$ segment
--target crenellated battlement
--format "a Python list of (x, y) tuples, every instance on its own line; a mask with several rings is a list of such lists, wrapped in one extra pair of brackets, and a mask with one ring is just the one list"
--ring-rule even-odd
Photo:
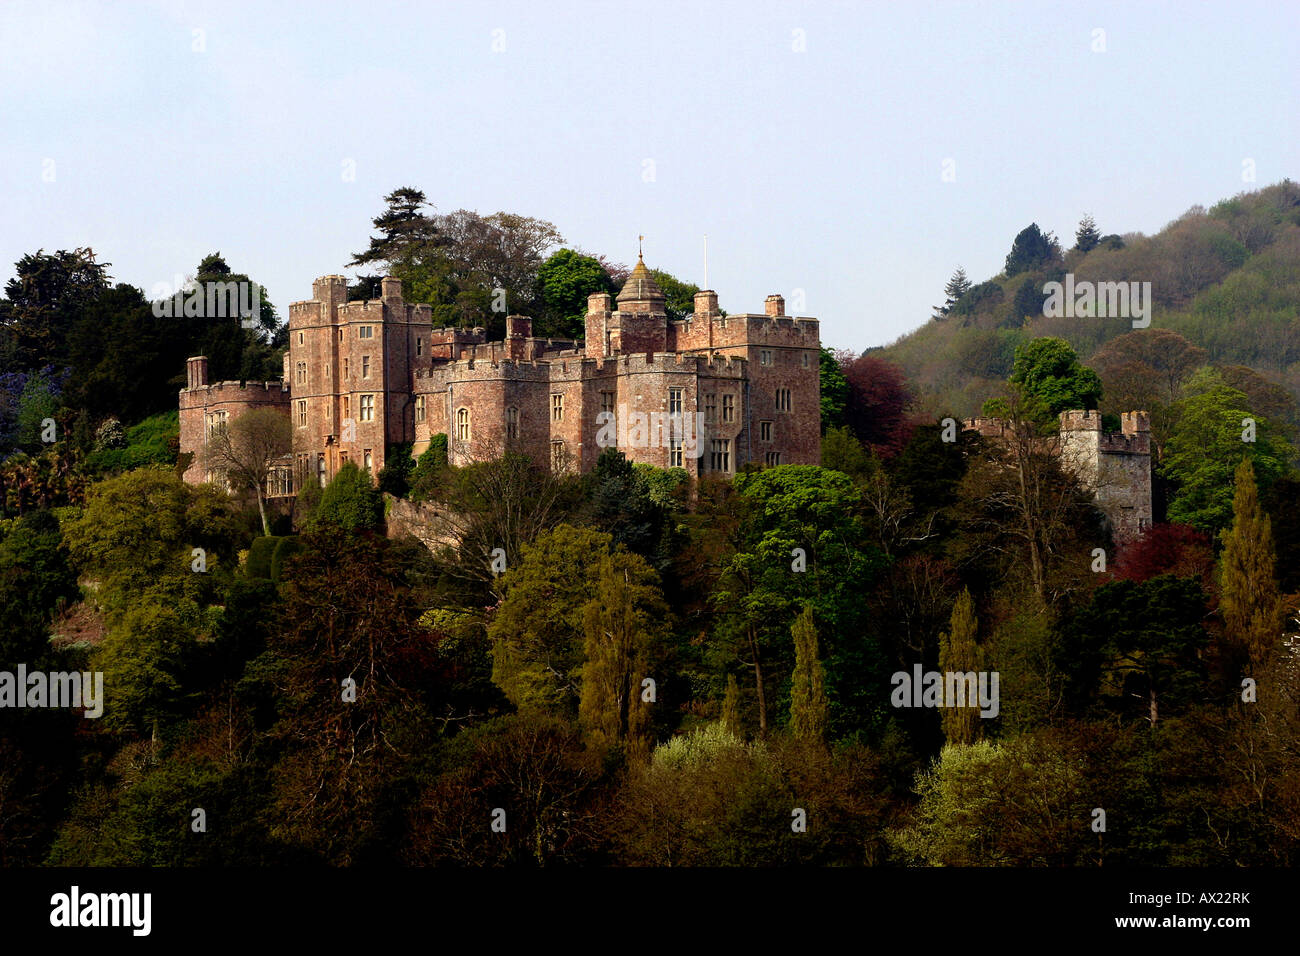
[[(1150, 417), (1147, 411), (1129, 411), (1121, 414), (1122, 431), (1105, 432), (1099, 410), (1073, 409), (1060, 412), (1057, 438), (1035, 439), (1035, 447), (1051, 450), (1093, 495), (1099, 509), (1104, 513), (1117, 541), (1129, 541), (1152, 523), (1152, 491)], [(964, 420), (961, 428), (995, 440), (1011, 436), (1014, 428), (1002, 419), (978, 417)]]
[[(598, 414), (618, 406), (662, 413), (717, 414), (717, 430), (707, 457), (683, 457), (681, 449), (628, 447), (630, 459), (660, 467), (684, 467), (697, 477), (708, 470), (728, 475), (747, 465), (814, 464), (820, 461), (820, 421), (815, 351), (820, 345), (818, 320), (786, 315), (782, 296), (767, 296), (764, 314), (723, 316), (712, 289), (695, 294), (695, 312), (683, 321), (668, 321), (665, 295), (640, 259), (621, 292), (589, 296), (584, 340), (535, 337), (529, 316), (506, 315), (504, 335), (490, 342), (486, 328), (433, 327), (433, 307), (403, 300), (401, 281), (391, 276), (377, 282), (367, 298), (348, 301), (348, 280), (340, 274), (314, 279), (310, 299), (289, 304), (290, 335), (282, 382), (207, 384), (207, 360), (198, 355), (187, 363), (188, 387), (180, 392), (183, 451), (200, 451), (205, 430), (260, 405), (276, 407), (292, 418), (294, 470), (325, 482), (348, 460), (378, 474), (391, 447), (410, 442), (418, 456), (439, 432), (451, 436), (451, 462), (461, 465), (506, 448), (516, 448), (544, 467), (592, 468), (601, 448), (591, 439), (599, 430)], [(744, 423), (761, 419), (763, 428), (749, 436)]]
[(224, 381), (216, 383), (193, 386), (181, 389), (182, 396), (189, 394), (204, 397), (208, 403), (239, 401), (266, 401), (265, 396), (270, 396), (274, 401), (282, 394), (287, 398), (290, 392), (290, 385), (282, 381), (248, 382)]
[(968, 419), (962, 420), (962, 431), (977, 431), (982, 437), (999, 438), (1012, 434), (1012, 428), (1006, 421), (994, 418), (977, 417)]
[(1059, 417), (1061, 431), (1090, 431), (1101, 432), (1103, 427), (1100, 411), (1095, 410), (1080, 409), (1062, 411)]

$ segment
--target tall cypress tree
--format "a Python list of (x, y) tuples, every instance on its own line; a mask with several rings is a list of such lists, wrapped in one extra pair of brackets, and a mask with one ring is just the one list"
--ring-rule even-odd
[(824, 688), (824, 668), (819, 656), (817, 631), (811, 606), (805, 606), (791, 627), (795, 646), (795, 663), (792, 678), (790, 718), (794, 735), (805, 742), (823, 742), (827, 718), (827, 703)]
[(734, 736), (743, 738), (743, 729), (740, 717), (740, 692), (738, 683), (734, 674), (728, 674), (726, 691), (722, 705), (721, 722), (725, 729)]
[(580, 719), (591, 739), (607, 746), (624, 741), (630, 753), (642, 755), (648, 750), (648, 710), (641, 698), (639, 681), (646, 668), (645, 636), (633, 597), (627, 585), (625, 568), (620, 568), (609, 554), (600, 557), (597, 593), (583, 611), (586, 661), (583, 666), (579, 711)]
[(1219, 564), (1220, 584), (1220, 610), (1228, 639), (1236, 651), (1248, 659), (1253, 669), (1258, 670), (1280, 639), (1282, 623), (1282, 605), (1275, 574), (1275, 559), (1270, 520), (1260, 509), (1253, 465), (1247, 455), (1235, 472), (1234, 517), (1231, 528), (1222, 534), (1223, 546)]
[[(982, 657), (976, 639), (978, 624), (971, 595), (968, 589), (964, 589), (955, 604), (950, 620), (950, 630), (940, 636), (939, 669), (941, 673), (979, 671)], [(973, 744), (978, 738), (978, 710), (969, 699), (960, 708), (955, 700), (947, 699), (948, 687), (945, 675), (944, 704), (942, 712), (942, 727), (947, 743)]]

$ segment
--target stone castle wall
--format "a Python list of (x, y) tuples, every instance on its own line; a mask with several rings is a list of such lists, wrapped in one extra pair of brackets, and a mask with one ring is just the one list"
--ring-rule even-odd
[(205, 454), (210, 425), (223, 418), (227, 426), (247, 411), (257, 408), (270, 407), (288, 413), (290, 395), (288, 388), (284, 382), (232, 382), (208, 383), (208, 358), (196, 355), (187, 361), (187, 385), (179, 393), (179, 416), (180, 450), (193, 456), (183, 475), (184, 481), (195, 484), (210, 480), (210, 469)]
[[(715, 469), (730, 474), (752, 461), (762, 464), (820, 463), (819, 326), (815, 319), (786, 317), (780, 296), (768, 297), (767, 314), (721, 317), (712, 291), (695, 296), (704, 321), (668, 322), (662, 296), (641, 263), (616, 301), (608, 294), (590, 296), (585, 342), (534, 337), (528, 317), (508, 316), (505, 340), (489, 343), (482, 329), (432, 329), (430, 307), (405, 303), (398, 279), (385, 278), (379, 300), (348, 302), (345, 277), (325, 275), (313, 283), (313, 299), (289, 306), (289, 348), (285, 363), (286, 382), (274, 396), (293, 424), (293, 458), (300, 477), (330, 478), (347, 459), (379, 471), (389, 446), (410, 441), (417, 457), (438, 432), (448, 435), (451, 462), (461, 464), (516, 449), (542, 465), (588, 471), (603, 449), (602, 411), (624, 416), (655, 415), (658, 422), (681, 407), (688, 441), (678, 456), (664, 435), (624, 429), (622, 451), (632, 460), (669, 468), (677, 457), (692, 475)], [(695, 415), (709, 415), (705, 435), (695, 435)], [(182, 433), (182, 449), (194, 440), (193, 424)], [(182, 410), (198, 398), (181, 395)]]
[[(1059, 415), (1059, 436), (1054, 445), (1063, 465), (1091, 492), (1117, 543), (1127, 543), (1153, 524), (1151, 443), (1149, 412), (1133, 411), (1121, 414), (1121, 432), (1107, 433), (1103, 431), (1100, 413), (1095, 410), (1066, 410)], [(976, 418), (963, 421), (963, 429), (977, 432), (987, 438), (1000, 439), (1010, 434), (1009, 424), (996, 419)]]

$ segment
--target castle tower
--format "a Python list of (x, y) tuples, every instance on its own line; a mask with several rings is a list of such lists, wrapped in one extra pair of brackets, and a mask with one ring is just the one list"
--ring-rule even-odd
[(639, 255), (638, 260), (623, 288), (617, 296), (619, 311), (624, 312), (665, 313), (666, 298), (644, 263), (643, 258)]
[(1124, 412), (1121, 416), (1121, 433), (1104, 433), (1100, 412), (1095, 410), (1065, 410), (1060, 415), (1060, 444), (1062, 464), (1077, 476), (1083, 485), (1092, 491), (1098, 507), (1103, 513), (1117, 543), (1122, 544), (1132, 540), (1153, 522), (1150, 434), (1150, 415), (1145, 411)]
[(613, 352), (626, 354), (664, 352), (667, 348), (667, 329), (666, 298), (640, 256), (637, 263), (616, 300), (617, 310), (613, 316), (610, 330), (613, 334)]

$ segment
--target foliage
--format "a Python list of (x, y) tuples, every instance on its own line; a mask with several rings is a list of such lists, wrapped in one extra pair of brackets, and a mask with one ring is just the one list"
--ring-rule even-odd
[(1051, 233), (1043, 233), (1035, 222), (1016, 235), (1011, 249), (1006, 258), (1004, 271), (1008, 279), (1022, 272), (1040, 269), (1061, 259), (1061, 250), (1059, 244)]
[(379, 491), (400, 498), (406, 498), (410, 490), (411, 477), (416, 464), (411, 454), (411, 443), (401, 443), (389, 447), (386, 454), (384, 467), (380, 469), (377, 478)]
[(1067, 409), (1096, 409), (1102, 393), (1101, 380), (1093, 370), (1081, 364), (1073, 349), (1064, 340), (1053, 338), (1038, 338), (1017, 348), (1010, 382), (1024, 389), (1026, 393), (1042, 405), (1047, 413), (1054, 416)]
[(790, 726), (794, 736), (804, 741), (817, 742), (823, 741), (826, 727), (827, 704), (824, 688), (824, 668), (820, 660), (816, 627), (811, 607), (805, 607), (792, 626), (795, 650), (795, 662), (792, 677), (790, 716)]
[[(1234, 472), (1244, 454), (1251, 459), (1257, 482), (1265, 488), (1284, 473), (1294, 453), (1291, 446), (1270, 420), (1254, 414), (1244, 393), (1219, 383), (1179, 400), (1175, 406), (1176, 423), (1170, 434), (1160, 466), (1161, 473), (1176, 483), (1176, 490), (1168, 507), (1169, 518), (1214, 534), (1231, 521)], [(1243, 441), (1248, 419), (1255, 421), (1254, 441)]]
[(1282, 646), (1283, 607), (1275, 576), (1275, 557), (1269, 516), (1261, 513), (1251, 460), (1245, 456), (1234, 474), (1233, 518), (1231, 527), (1223, 533), (1223, 548), (1220, 558), (1220, 612), (1223, 618), (1227, 640), (1242, 652), (1252, 669), (1261, 669), (1271, 654)]
[(849, 398), (849, 382), (839, 361), (831, 350), (824, 347), (820, 350), (819, 365), (819, 374), (821, 417), (821, 429), (824, 435), (828, 430), (843, 426), (845, 413)]
[(106, 474), (130, 470), (152, 464), (170, 465), (176, 462), (179, 443), (179, 414), (175, 408), (149, 417), (124, 430), (121, 444), (104, 443), (100, 449), (87, 456), (86, 467), (99, 474)]
[(613, 294), (617, 292), (611, 277), (599, 259), (568, 248), (562, 248), (553, 253), (538, 270), (538, 280), (541, 290), (540, 297), (545, 310), (534, 328), (535, 334), (570, 339), (583, 338), (588, 295), (603, 292)]
[(332, 526), (347, 531), (379, 528), (383, 520), (383, 498), (373, 485), (369, 473), (364, 471), (354, 462), (348, 461), (341, 466), (324, 490), (310, 529), (317, 530)]
[[(941, 635), (938, 668), (942, 674), (955, 673), (963, 674), (982, 671), (982, 655), (976, 642), (977, 624), (973, 601), (968, 589), (963, 589), (954, 606), (948, 630)], [(978, 711), (970, 700), (948, 700), (948, 685), (945, 684), (942, 718), (945, 739), (950, 744), (971, 744), (980, 736)]]
[(885, 457), (893, 456), (906, 442), (909, 434), (906, 413), (913, 400), (900, 368), (877, 356), (866, 354), (851, 362), (843, 370), (848, 383), (848, 394), (844, 417), (845, 423), (864, 444), (876, 449)]

